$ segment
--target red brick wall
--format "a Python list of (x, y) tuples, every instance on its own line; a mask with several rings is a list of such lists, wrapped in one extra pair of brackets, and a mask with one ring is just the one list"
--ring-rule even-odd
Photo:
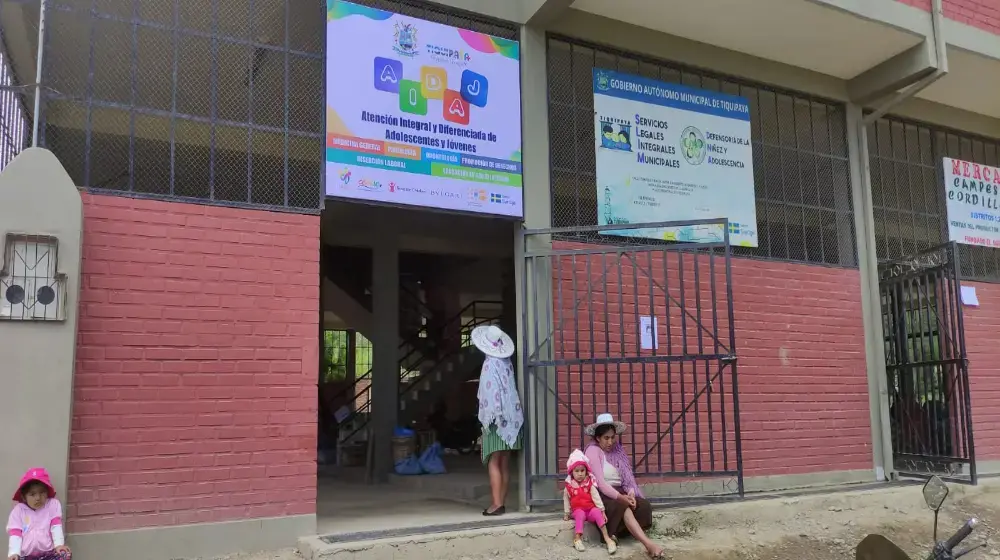
[(69, 473), (68, 528), (73, 533), (314, 513), (318, 342), (319, 217), (84, 194), (82, 285)]
[(969, 367), (975, 449), (978, 460), (1000, 460), (1000, 349), (997, 345), (995, 334), (1000, 328), (1000, 285), (977, 283), (962, 283), (975, 286), (980, 304), (978, 308), (965, 306), (963, 312), (967, 353), (970, 361)]
[(859, 274), (858, 270), (736, 259), (733, 264), (736, 329), (740, 367), (740, 398), (746, 475), (787, 474), (872, 468), (871, 436)]
[[(871, 468), (870, 426), (858, 271), (807, 265), (732, 259), (732, 278), (745, 475), (788, 474)], [(682, 329), (679, 301), (712, 332), (713, 301), (723, 344), (728, 344), (724, 259), (715, 258), (716, 294), (711, 291), (712, 264), (702, 255), (697, 265), (689, 255), (684, 261), (684, 294), (679, 280), (681, 265), (676, 256), (656, 252), (635, 254), (635, 261), (622, 260), (621, 275), (614, 255), (562, 256), (553, 265), (556, 334), (553, 341), (557, 358), (625, 356), (631, 358), (653, 356), (653, 351), (639, 349), (638, 315), (658, 315), (659, 354), (683, 354), (682, 332), (686, 334), (688, 353), (697, 353), (698, 322), (688, 315), (686, 328)], [(685, 469), (683, 438), (687, 433), (687, 470), (710, 470), (709, 441), (714, 447), (720, 471), (725, 438), (730, 469), (735, 469), (730, 377), (713, 382), (709, 414), (709, 392), (697, 393), (707, 386), (704, 361), (694, 374), (691, 361), (681, 373), (679, 365), (640, 366), (591, 364), (557, 368), (559, 464), (582, 438), (577, 414), (588, 420), (599, 412), (610, 411), (634, 426), (624, 441), (635, 462), (645, 462), (638, 472), (658, 472)], [(687, 406), (686, 427), (677, 422), (673, 444), (661, 435)], [(710, 334), (702, 330), (704, 352), (714, 352)], [(695, 288), (694, 269), (699, 270), (700, 291)], [(722, 410), (727, 410), (726, 432), (722, 431)], [(670, 326), (671, 351), (667, 347), (667, 322)], [(660, 439), (657, 450), (641, 458)], [(697, 439), (702, 445), (699, 466)], [(614, 387), (622, 387), (620, 402)]]
[[(1000, 0), (944, 0), (943, 5), (944, 16), (953, 20), (994, 33), (1000, 34)], [(896, 0), (928, 11), (931, 7), (931, 0)]]

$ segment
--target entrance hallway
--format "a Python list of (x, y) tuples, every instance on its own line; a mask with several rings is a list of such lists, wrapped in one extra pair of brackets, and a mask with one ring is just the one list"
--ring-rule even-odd
[[(371, 530), (374, 525), (393, 527), (428, 523), (428, 515), (445, 522), (476, 519), (489, 502), (488, 479), (478, 451), (477, 389), (483, 355), (469, 342), (472, 329), (492, 323), (514, 333), (513, 222), (425, 211), (330, 202), (322, 217), (322, 363), (319, 393), (318, 529), (321, 534)], [(436, 441), (442, 446), (447, 474), (406, 476), (394, 474), (397, 461), (418, 455)]]
[[(343, 468), (332, 466), (321, 466), (319, 470), (317, 508), (317, 533), (322, 536), (344, 536), (359, 533), (374, 532), (482, 521), (481, 511), (489, 504), (489, 487), (485, 469), (480, 464), (477, 457), (446, 457), (447, 475), (405, 477), (390, 474), (388, 484), (366, 484), (363, 467)], [(508, 513), (504, 518), (505, 522), (513, 518), (535, 519), (540, 516), (515, 511), (517, 488), (515, 478), (508, 504)]]

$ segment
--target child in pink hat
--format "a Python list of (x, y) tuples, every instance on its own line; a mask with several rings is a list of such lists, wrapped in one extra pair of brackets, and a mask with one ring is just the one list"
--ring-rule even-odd
[(574, 518), (575, 528), (574, 548), (579, 551), (585, 551), (582, 539), (585, 522), (589, 520), (598, 526), (606, 544), (609, 554), (615, 554), (617, 547), (616, 542), (609, 536), (606, 526), (607, 521), (604, 512), (605, 507), (597, 488), (596, 480), (591, 473), (589, 460), (581, 450), (577, 449), (571, 453), (567, 463), (568, 476), (565, 481), (563, 496), (565, 519)]
[(9, 537), (8, 560), (71, 560), (71, 550), (66, 546), (62, 523), (62, 509), (49, 475), (44, 468), (32, 468), (23, 475), (12, 499), (16, 502), (10, 514), (7, 525), (7, 530)]

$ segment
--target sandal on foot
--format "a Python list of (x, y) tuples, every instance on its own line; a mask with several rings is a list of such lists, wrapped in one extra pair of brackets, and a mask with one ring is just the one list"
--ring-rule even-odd
[(617, 551), (617, 545), (615, 541), (610, 539), (607, 543), (607, 550), (609, 555), (614, 555)]
[(490, 512), (489, 508), (485, 509), (482, 513), (483, 516), (499, 516), (505, 513), (505, 506), (501, 506)]
[(585, 545), (583, 544), (582, 540), (578, 539), (574, 541), (574, 547), (577, 551), (584, 552), (586, 549)]

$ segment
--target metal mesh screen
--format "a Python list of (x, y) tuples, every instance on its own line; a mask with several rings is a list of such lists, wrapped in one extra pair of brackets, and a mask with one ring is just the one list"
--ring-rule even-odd
[(854, 267), (857, 263), (844, 106), (835, 103), (714, 74), (553, 36), (548, 42), (548, 61), (552, 203), (552, 218), (554, 227), (596, 225), (597, 221), (596, 166), (593, 107), (592, 68), (604, 68), (747, 98), (751, 109), (753, 157), (759, 248), (734, 247), (734, 255)]
[[(94, 190), (118, 191), (175, 199), (204, 200), (225, 204), (315, 210), (323, 204), (325, 2), (317, 0), (49, 0), (46, 5), (43, 125), (40, 142), (59, 157), (76, 183)], [(515, 39), (517, 30), (415, 3), (361, 0), (363, 4)]]
[[(38, 7), (30, 0), (1, 0), (0, 5), (0, 171), (19, 153), (32, 143), (32, 121), (35, 92), (34, 81), (36, 68), (30, 64), (37, 49), (38, 23)], [(8, 47), (8, 40), (21, 49), (15, 53), (24, 63), (18, 66), (14, 54)]]
[[(1000, 140), (983, 138), (964, 133), (892, 117), (881, 119), (869, 128), (868, 137), (877, 253), (879, 260), (897, 260), (948, 241), (946, 201), (943, 183), (943, 158), (949, 157), (1000, 167)], [(1000, 249), (959, 244), (959, 261), (963, 278), (994, 282), (1000, 282)]]
[(322, 202), (324, 3), (285, 0), (51, 0), (46, 3), (45, 53), (43, 58), (44, 110), (41, 143), (57, 155), (77, 184), (91, 188), (181, 199), (194, 199), (226, 204), (318, 210)]

